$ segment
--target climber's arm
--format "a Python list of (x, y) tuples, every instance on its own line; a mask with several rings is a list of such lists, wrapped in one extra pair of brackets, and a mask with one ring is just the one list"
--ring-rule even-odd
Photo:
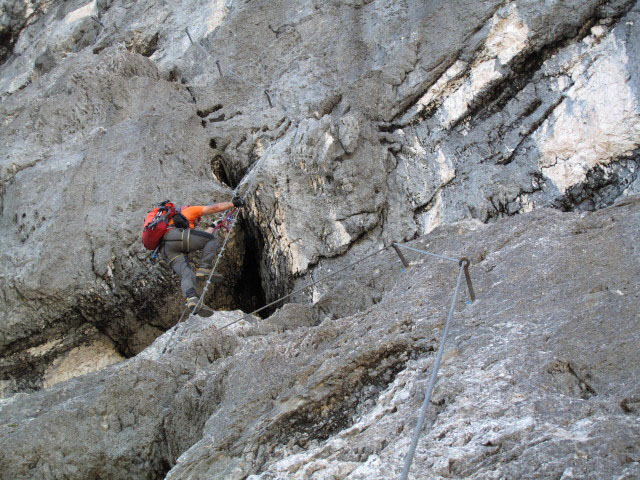
[(220, 202), (214, 204), (203, 207), (202, 211), (202, 215), (208, 215), (217, 213), (222, 212), (231, 208), (235, 205), (231, 202)]

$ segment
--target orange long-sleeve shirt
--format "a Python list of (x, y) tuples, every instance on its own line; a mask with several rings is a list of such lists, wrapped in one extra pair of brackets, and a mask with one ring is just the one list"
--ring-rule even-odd
[[(199, 223), (202, 213), (204, 206), (190, 206), (184, 207), (179, 211), (189, 222), (189, 227), (194, 228), (197, 223)], [(173, 225), (173, 219), (169, 221), (169, 225)]]

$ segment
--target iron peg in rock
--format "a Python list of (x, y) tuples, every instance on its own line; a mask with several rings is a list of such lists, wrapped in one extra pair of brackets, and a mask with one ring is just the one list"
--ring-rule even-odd
[(410, 264), (409, 263), (406, 258), (395, 243), (393, 243), (392, 246), (399, 257), (405, 268), (405, 269), (409, 267)]
[(471, 263), (467, 257), (462, 257), (459, 261), (459, 266), (463, 267), (466, 280), (471, 302), (475, 302), (476, 298), (471, 279), (469, 271), (469, 267)]

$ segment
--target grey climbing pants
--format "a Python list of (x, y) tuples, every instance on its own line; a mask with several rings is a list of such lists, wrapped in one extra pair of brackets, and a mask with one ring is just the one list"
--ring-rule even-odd
[(218, 241), (215, 235), (198, 230), (173, 228), (164, 235), (163, 244), (160, 250), (161, 258), (171, 266), (173, 270), (181, 279), (181, 289), (183, 294), (186, 298), (196, 296), (196, 276), (188, 261), (188, 253), (200, 250), (203, 251), (199, 264), (202, 266), (210, 266), (218, 248)]

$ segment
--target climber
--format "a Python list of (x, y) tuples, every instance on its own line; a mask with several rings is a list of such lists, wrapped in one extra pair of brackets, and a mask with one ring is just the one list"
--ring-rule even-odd
[[(181, 208), (178, 214), (169, 221), (169, 227), (163, 238), (159, 248), (160, 257), (171, 266), (173, 270), (181, 279), (181, 289), (186, 301), (186, 306), (192, 310), (197, 304), (198, 298), (195, 287), (196, 279), (207, 279), (211, 273), (213, 259), (218, 249), (218, 240), (214, 234), (214, 228), (210, 227), (203, 231), (195, 229), (203, 215), (209, 215), (222, 212), (234, 207), (238, 208), (243, 206), (243, 201), (237, 197), (230, 202), (215, 203), (207, 206), (189, 206)], [(202, 255), (196, 272), (190, 267), (187, 254), (202, 249)], [(209, 316), (213, 315), (213, 310), (206, 305), (202, 304), (196, 313), (201, 316)], [(222, 276), (214, 273), (213, 281), (220, 281)]]

